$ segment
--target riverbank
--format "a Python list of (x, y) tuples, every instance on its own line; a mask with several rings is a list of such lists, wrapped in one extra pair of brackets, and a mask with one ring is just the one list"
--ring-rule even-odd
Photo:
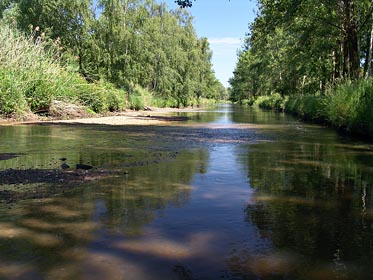
[(274, 94), (269, 96), (261, 96), (254, 102), (259, 108), (283, 111), (297, 116), (304, 120), (323, 124), (351, 134), (373, 137), (373, 79), (353, 82), (349, 81), (336, 86), (326, 91), (325, 95), (300, 95), (288, 96), (284, 98), (278, 94)]
[(187, 117), (177, 116), (174, 113), (188, 112), (202, 110), (199, 108), (188, 108), (184, 109), (166, 108), (147, 108), (147, 110), (135, 111), (131, 110), (107, 114), (85, 115), (81, 115), (71, 119), (63, 118), (44, 117), (35, 115), (29, 115), (27, 119), (25, 120), (8, 119), (0, 118), (0, 126), (31, 124), (44, 124), (49, 123), (72, 124), (94, 124), (117, 125), (156, 125), (189, 120)]

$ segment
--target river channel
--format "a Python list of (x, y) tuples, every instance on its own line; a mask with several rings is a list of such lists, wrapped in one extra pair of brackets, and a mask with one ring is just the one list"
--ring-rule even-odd
[(292, 117), (281, 113), (268, 112), (231, 105), (221, 105), (213, 109), (178, 113), (177, 115), (189, 117), (187, 121), (152, 126), (68, 125), (59, 124), (0, 126), (0, 153), (16, 155), (0, 160), (0, 170), (41, 170), (61, 169), (61, 157), (69, 167), (79, 163), (92, 165), (94, 170), (114, 171), (107, 176), (61, 189), (44, 182), (0, 183), (0, 191), (36, 192), (42, 183), (50, 192), (46, 196), (19, 196), (16, 200), (0, 202), (0, 279), (185, 279), (373, 279), (373, 143), (340, 135), (334, 130), (316, 125), (303, 123)]

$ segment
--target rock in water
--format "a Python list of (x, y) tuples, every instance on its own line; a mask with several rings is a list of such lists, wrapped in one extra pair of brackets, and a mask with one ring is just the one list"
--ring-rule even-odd
[(83, 164), (76, 164), (76, 169), (88, 170), (93, 168), (94, 167), (89, 165)]

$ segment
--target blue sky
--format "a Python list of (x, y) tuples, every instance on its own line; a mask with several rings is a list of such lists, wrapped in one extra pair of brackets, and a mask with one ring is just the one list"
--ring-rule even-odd
[[(194, 25), (199, 37), (208, 37), (213, 54), (212, 59), (214, 70), (218, 79), (227, 87), (229, 86), (228, 80), (231, 76), (236, 64), (237, 58), (237, 50), (241, 48), (243, 39), (248, 31), (248, 26), (255, 18), (256, 0), (197, 0), (193, 3), (193, 7), (189, 9), (194, 17)], [(178, 7), (173, 0), (158, 1), (161, 2), (166, 2), (170, 9), (174, 9)]]

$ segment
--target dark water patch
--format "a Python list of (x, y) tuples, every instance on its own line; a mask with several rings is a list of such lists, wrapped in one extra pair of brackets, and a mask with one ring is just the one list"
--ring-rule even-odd
[(31, 169), (21, 170), (10, 169), (6, 170), (0, 171), (0, 202), (13, 203), (19, 200), (43, 198), (51, 197), (53, 195), (62, 193), (89, 181), (98, 180), (110, 176), (114, 176), (115, 172), (102, 170), (96, 170), (92, 172), (80, 171), (64, 171), (52, 169)]
[(6, 153), (0, 153), (0, 161), (3, 160), (7, 160), (11, 159), (16, 158), (22, 155), (22, 154)]

